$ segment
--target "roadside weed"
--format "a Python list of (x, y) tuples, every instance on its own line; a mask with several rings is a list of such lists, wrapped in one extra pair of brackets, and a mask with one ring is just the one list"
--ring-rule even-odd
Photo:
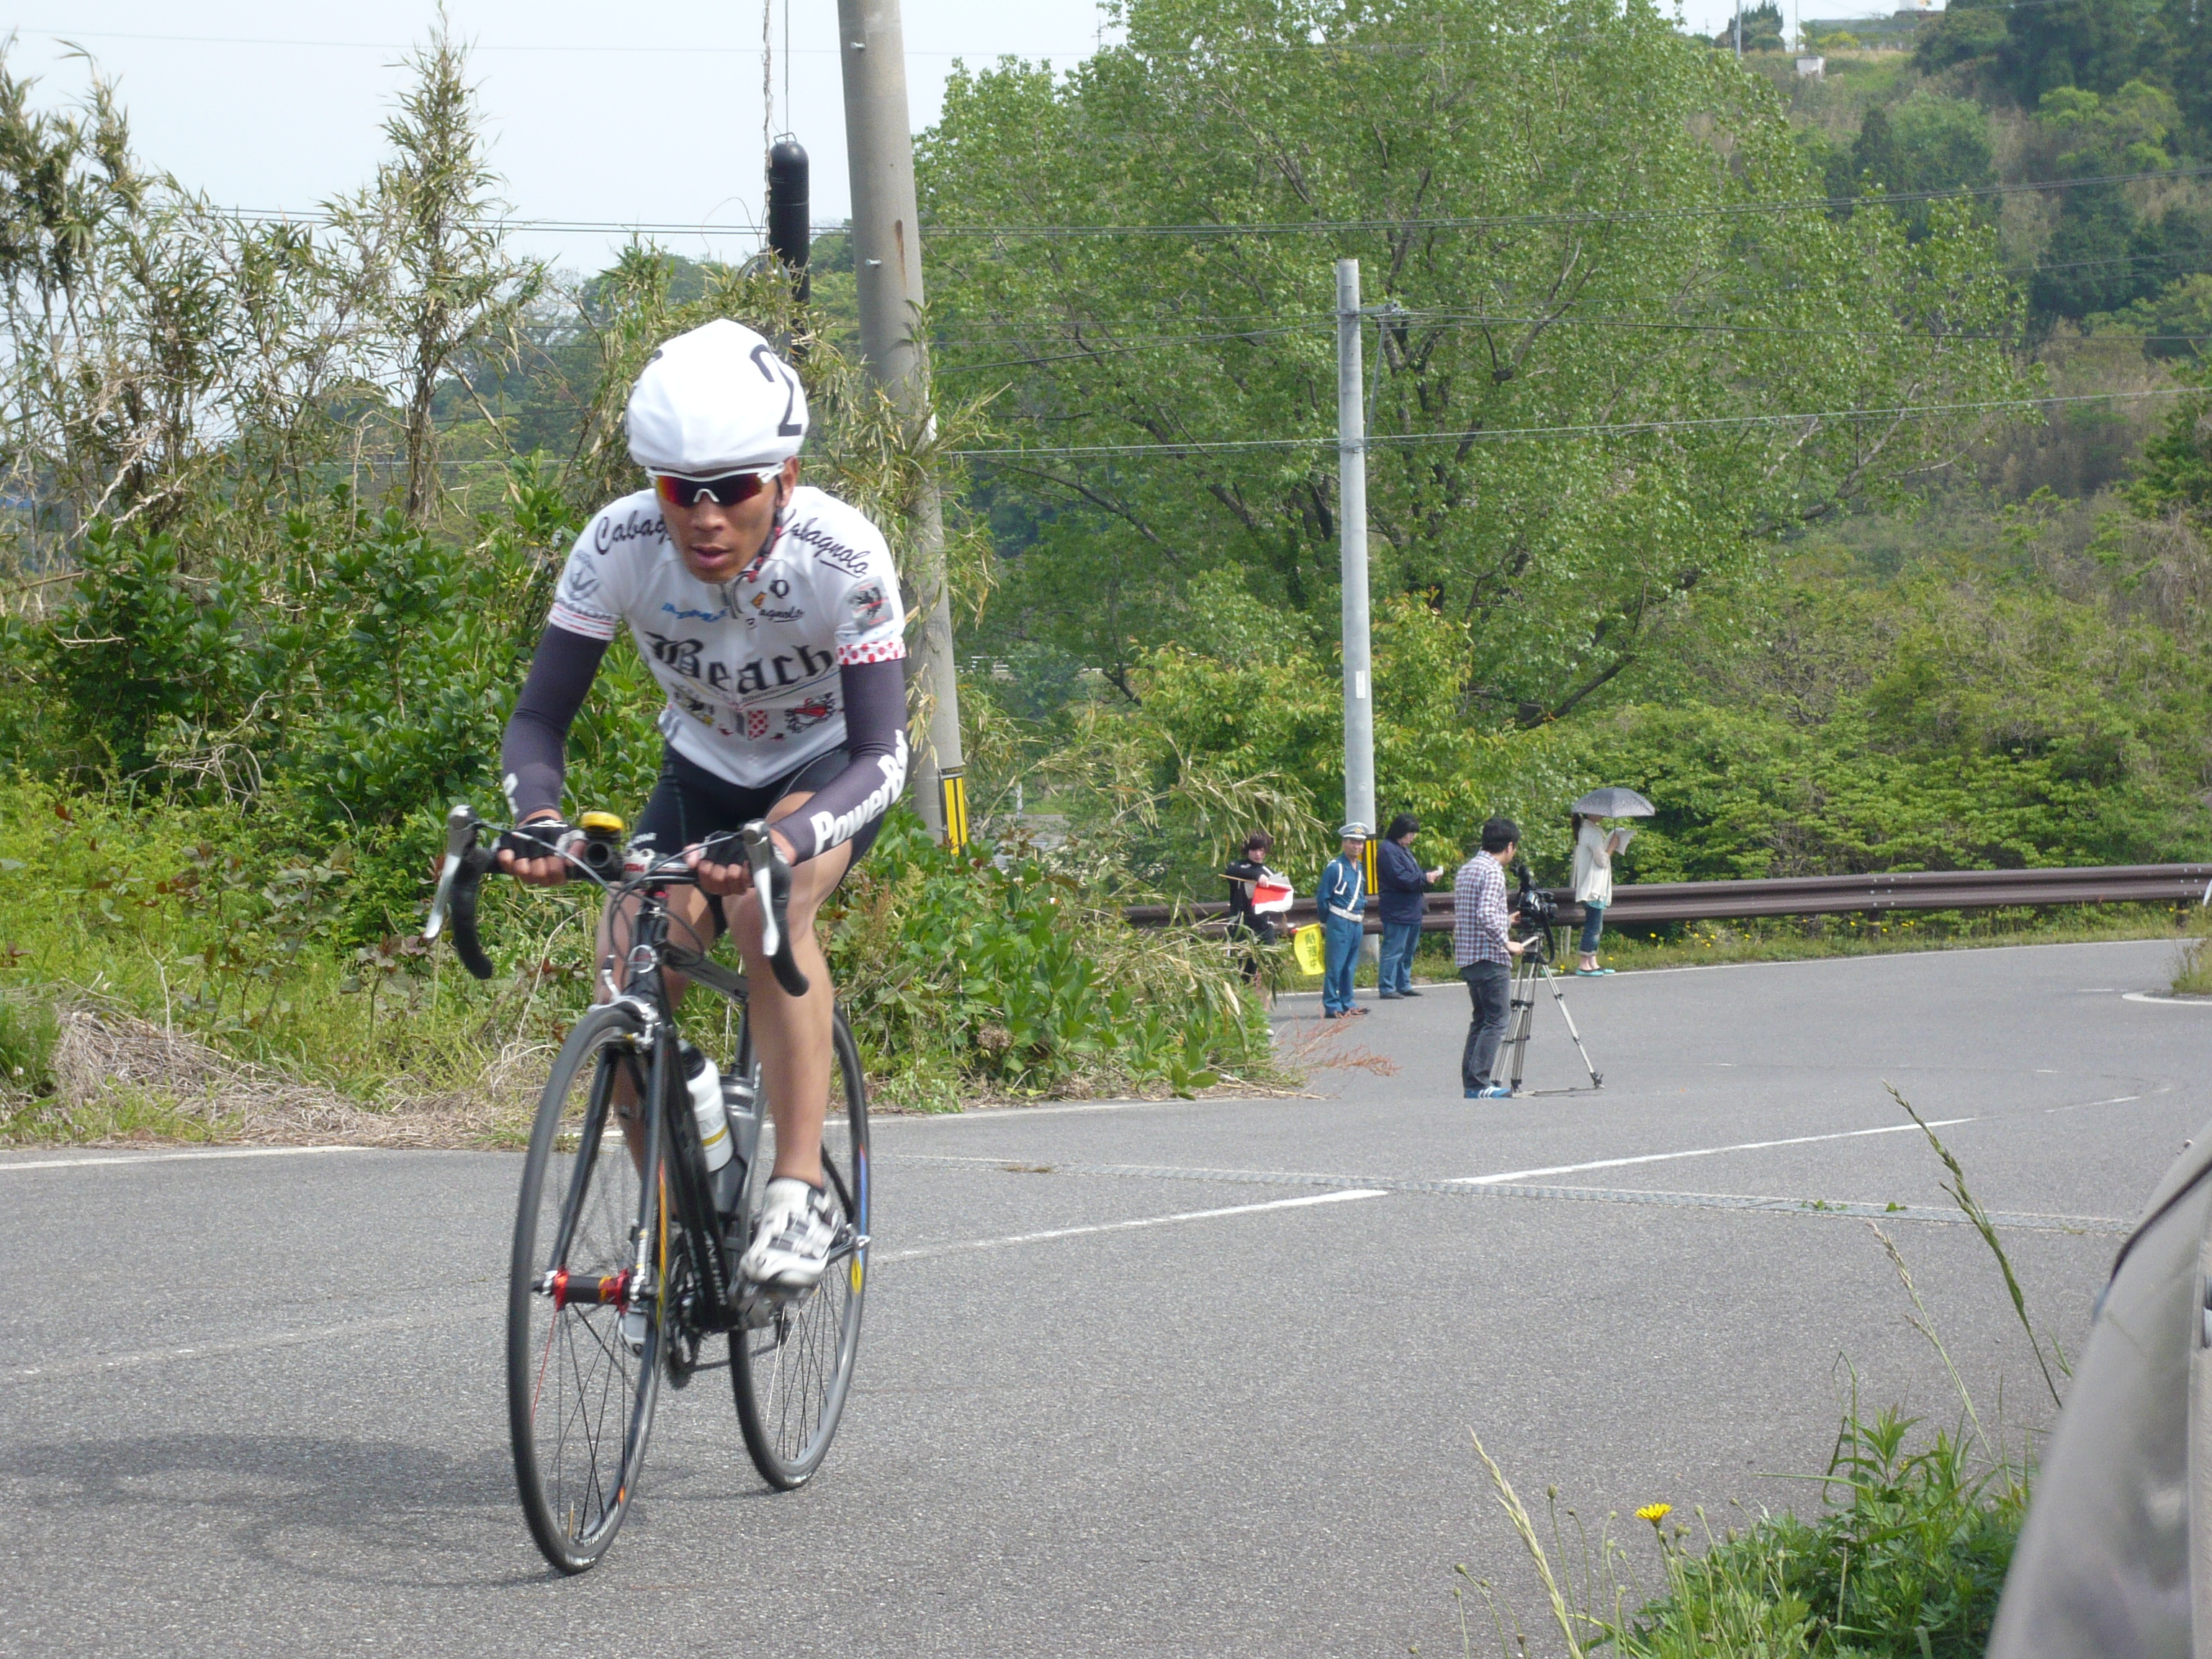
[[(1960, 1401), (1959, 1422), (1945, 1429), (1889, 1407), (1870, 1411), (1861, 1403), (1857, 1375), (1850, 1371), (1835, 1439), (1824, 1470), (1798, 1478), (1818, 1490), (1824, 1509), (1813, 1517), (1765, 1511), (1717, 1534), (1700, 1508), (1692, 1528), (1662, 1498), (1636, 1509), (1633, 1521), (1649, 1528), (1659, 1578), (1647, 1589), (1638, 1566), (1652, 1557), (1615, 1537), (1613, 1515), (1593, 1543), (1577, 1525), (1581, 1573), (1570, 1573), (1556, 1519), (1547, 1547), (1501, 1467), (1474, 1438), (1495, 1500), (1537, 1574), (1551, 1623), (1572, 1659), (1611, 1653), (1629, 1659), (1973, 1659), (1984, 1652), (2029, 1499), (2032, 1464), (2003, 1445), (2002, 1395), (1993, 1437), (1925, 1304), (1901, 1250), (1881, 1227), (1869, 1221), (1910, 1303), (1906, 1322), (1926, 1340)], [(1943, 1188), (1997, 1260), (2008, 1302), (2027, 1337), (2054, 1405), (2069, 1366), (2056, 1340), (2035, 1329), (2011, 1261), (1957, 1158), (1895, 1089), (1889, 1091), (1922, 1130), (1949, 1176)], [(1455, 1587), (1463, 1656), (1495, 1650), (1505, 1659), (1522, 1659), (1533, 1648), (1515, 1613), (1493, 1585), (1459, 1566)], [(1487, 1617), (1469, 1618), (1466, 1601), (1471, 1589)]]

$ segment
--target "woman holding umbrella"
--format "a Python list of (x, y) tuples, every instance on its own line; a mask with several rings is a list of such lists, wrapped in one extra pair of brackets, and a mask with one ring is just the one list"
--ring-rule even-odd
[(1602, 930), (1604, 913), (1612, 897), (1612, 860), (1627, 847), (1635, 832), (1626, 825), (1607, 831), (1601, 823), (1607, 817), (1653, 816), (1655, 808), (1638, 793), (1620, 787), (1595, 789), (1575, 802), (1570, 812), (1574, 838), (1573, 877), (1575, 899), (1584, 907), (1577, 976), (1603, 976), (1614, 971), (1599, 967), (1596, 953)]

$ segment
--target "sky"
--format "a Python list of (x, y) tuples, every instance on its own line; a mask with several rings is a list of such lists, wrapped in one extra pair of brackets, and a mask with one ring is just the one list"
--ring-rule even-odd
[[(574, 0), (448, 0), (454, 30), (468, 41), (506, 196), (517, 218), (558, 224), (516, 233), (516, 246), (579, 271), (603, 267), (630, 226), (715, 226), (714, 232), (656, 230), (655, 240), (680, 253), (743, 258), (757, 249), (763, 124), (761, 0), (711, 6), (690, 0), (632, 0), (621, 9)], [(13, 70), (40, 78), (34, 104), (58, 107), (82, 93), (90, 69), (66, 42), (94, 58), (129, 111), (137, 154), (223, 208), (304, 210), (369, 181), (384, 149), (380, 127), (407, 76), (399, 60), (434, 24), (431, 0), (360, 0), (326, 9), (274, 1), (32, 0), (14, 24)], [(944, 82), (957, 59), (978, 66), (1006, 53), (1072, 67), (1104, 37), (1093, 0), (903, 0), (912, 122), (918, 131), (937, 118)], [(832, 0), (765, 0), (771, 33), (769, 76), (775, 129), (792, 131), (811, 153), (815, 223), (842, 220), (849, 202)], [(1733, 12), (1733, 0), (1682, 0), (1686, 23), (1710, 34)], [(1890, 9), (1863, 0), (1821, 0), (1822, 17)]]

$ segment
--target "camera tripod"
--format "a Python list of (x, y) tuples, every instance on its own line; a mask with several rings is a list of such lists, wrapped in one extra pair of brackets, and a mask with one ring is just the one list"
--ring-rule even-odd
[(1532, 1030), (1539, 975), (1548, 987), (1590, 1080), (1588, 1088), (1580, 1086), (1526, 1091), (1527, 1097), (1576, 1095), (1602, 1091), (1602, 1079), (1592, 1062), (1568, 1009), (1553, 960), (1557, 944), (1554, 928), (1545, 927), (1532, 933), (1529, 947), (1513, 960), (1509, 1018), (1500, 1052), (1511, 1052), (1507, 1084), (1514, 1097), (1525, 1095), (1522, 1086), (1527, 1047)]

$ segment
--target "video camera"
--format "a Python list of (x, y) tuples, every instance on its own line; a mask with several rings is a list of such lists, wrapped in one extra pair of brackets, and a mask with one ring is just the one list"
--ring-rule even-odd
[(1532, 940), (1529, 953), (1538, 961), (1549, 961), (1553, 948), (1553, 933), (1558, 925), (1558, 906), (1549, 891), (1535, 885), (1532, 870), (1525, 859), (1516, 861), (1515, 869), (1518, 887), (1510, 902), (1511, 915)]

